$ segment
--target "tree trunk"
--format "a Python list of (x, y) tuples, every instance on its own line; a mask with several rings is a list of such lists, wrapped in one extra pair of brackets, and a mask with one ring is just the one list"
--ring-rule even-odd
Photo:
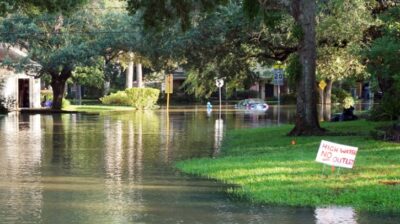
[(51, 85), (53, 92), (53, 96), (52, 109), (59, 110), (63, 109), (62, 108), (62, 102), (64, 95), (66, 80), (64, 80), (61, 78), (52, 77), (51, 84)]
[(62, 101), (64, 96), (65, 90), (66, 82), (72, 75), (72, 70), (73, 68), (66, 66), (60, 71), (62, 72), (59, 73), (54, 71), (50, 72), (51, 78), (51, 82), (50, 84), (52, 88), (53, 92), (53, 96), (52, 109), (57, 110), (61, 110), (62, 108)]
[(301, 28), (303, 32), (299, 45), (299, 55), (302, 68), (300, 76), (297, 82), (297, 103), (295, 126), (288, 135), (313, 135), (322, 134), (324, 130), (319, 126), (317, 107), (315, 75), (316, 65), (316, 43), (315, 22), (316, 4), (314, 0), (300, 0), (296, 1), (292, 1), (292, 14), (296, 22)]
[(324, 99), (324, 104), (326, 105), (330, 105), (331, 103), (332, 89), (333, 81), (331, 79), (327, 79), (325, 80), (327, 85), (326, 86), (324, 92), (325, 90)]
[(125, 87), (128, 88), (132, 88), (134, 71), (134, 63), (131, 59), (128, 64), (128, 68), (126, 70), (126, 80)]
[(136, 75), (137, 78), (138, 88), (142, 88), (144, 87), (143, 84), (142, 68), (142, 64), (140, 63), (138, 63), (136, 67), (136, 73), (137, 77)]

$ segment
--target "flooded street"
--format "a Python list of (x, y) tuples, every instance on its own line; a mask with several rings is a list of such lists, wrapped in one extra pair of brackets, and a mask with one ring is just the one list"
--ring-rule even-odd
[(0, 223), (204, 223), (278, 223), (282, 224), (299, 223), (400, 223), (400, 216), (395, 216), (360, 213), (349, 207), (300, 208), (253, 205), (230, 198), (225, 192), (230, 186), (210, 180), (184, 175), (173, 168), (174, 162), (195, 157), (218, 156), (219, 147), (226, 131), (232, 129), (271, 126), (292, 122), (294, 118), (294, 107), (272, 107), (268, 111), (255, 113), (243, 111), (230, 110), (207, 112), (204, 108), (172, 109), (168, 115), (165, 110), (154, 111), (93, 114), (65, 114), (43, 115), (12, 114), (0, 117)]

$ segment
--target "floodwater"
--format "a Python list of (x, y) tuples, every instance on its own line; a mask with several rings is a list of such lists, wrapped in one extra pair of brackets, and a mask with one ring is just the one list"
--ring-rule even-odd
[(254, 205), (230, 198), (225, 192), (227, 188), (233, 187), (214, 181), (182, 174), (173, 168), (173, 163), (179, 160), (203, 156), (217, 156), (225, 133), (228, 129), (278, 125), (293, 121), (294, 107), (272, 107), (266, 112), (253, 113), (242, 111), (229, 110), (208, 112), (201, 108), (191, 108), (171, 109), (168, 115), (165, 110), (138, 112), (108, 113), (99, 115), (81, 114), (30, 115), (24, 114), (12, 114), (0, 117), (0, 223), (180, 223), (278, 223), (282, 224), (297, 223), (399, 223), (399, 217), (359, 213), (349, 207), (298, 208)]

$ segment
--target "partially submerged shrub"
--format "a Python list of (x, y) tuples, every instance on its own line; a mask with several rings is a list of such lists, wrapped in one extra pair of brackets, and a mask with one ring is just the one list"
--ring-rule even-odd
[(349, 109), (349, 108), (354, 106), (354, 101), (353, 97), (349, 96), (348, 96), (344, 98), (342, 102), (342, 107), (345, 109)]
[(127, 106), (131, 106), (137, 109), (150, 109), (154, 108), (158, 99), (160, 91), (157, 89), (149, 88), (131, 88), (124, 91), (119, 91), (110, 95), (100, 98), (100, 100), (103, 104), (110, 105)]
[(5, 114), (9, 112), (13, 109), (15, 109), (16, 104), (16, 100), (12, 97), (6, 97), (0, 96), (0, 114)]
[(129, 103), (127, 93), (126, 95), (125, 91), (119, 91), (117, 92), (104, 97), (100, 98), (100, 100), (103, 104), (110, 105), (125, 106), (129, 106)]

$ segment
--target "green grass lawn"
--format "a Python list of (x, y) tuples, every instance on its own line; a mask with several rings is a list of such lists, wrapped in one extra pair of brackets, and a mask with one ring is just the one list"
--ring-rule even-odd
[[(227, 134), (221, 150), (222, 154), (217, 158), (205, 158), (183, 161), (176, 164), (177, 168), (185, 172), (222, 181), (237, 186), (227, 189), (232, 195), (258, 203), (298, 206), (349, 205), (359, 210), (379, 212), (400, 212), (400, 144), (374, 140), (370, 136), (370, 131), (382, 124), (365, 121), (356, 121), (352, 122), (323, 123), (321, 124), (331, 132), (326, 136), (296, 137), (296, 145), (291, 144), (293, 138), (286, 135), (293, 126), (283, 126), (270, 128), (242, 129), (232, 131)], [(316, 156), (320, 142), (322, 139), (359, 148), (353, 169), (337, 168), (332, 175), (331, 167), (315, 162)]]

